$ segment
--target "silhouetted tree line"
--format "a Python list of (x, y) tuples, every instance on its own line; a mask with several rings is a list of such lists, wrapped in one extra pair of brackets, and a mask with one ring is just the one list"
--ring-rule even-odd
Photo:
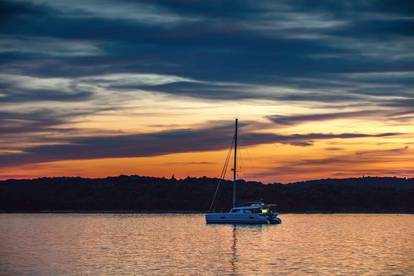
[[(5, 212), (75, 211), (94, 212), (105, 212), (186, 211), (207, 211), (209, 207), (219, 179), (203, 177), (199, 178), (172, 179), (137, 176), (120, 176), (100, 179), (92, 179), (75, 177), (41, 178), (29, 180), (10, 180), (0, 181), (0, 211)], [(285, 184), (264, 184), (257, 182), (238, 180), (238, 198), (239, 202), (262, 200), (269, 203), (276, 203), (280, 212), (397, 212), (414, 213), (414, 179), (395, 178), (365, 177), (363, 178), (335, 179), (325, 179)], [(214, 206), (214, 210), (227, 210), (231, 207), (232, 187), (232, 181), (222, 181)]]

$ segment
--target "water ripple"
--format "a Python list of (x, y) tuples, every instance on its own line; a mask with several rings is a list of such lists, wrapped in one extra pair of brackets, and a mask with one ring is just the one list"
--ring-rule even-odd
[(202, 215), (88, 214), (0, 214), (0, 275), (189, 275), (312, 275), (414, 275), (414, 215), (316, 215), (301, 215), (297, 214), (281, 215), (284, 224), (268, 226), (252, 226), (206, 225)]

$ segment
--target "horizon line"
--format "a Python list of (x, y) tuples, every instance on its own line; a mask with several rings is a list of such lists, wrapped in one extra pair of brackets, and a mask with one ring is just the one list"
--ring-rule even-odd
[[(182, 181), (188, 179), (205, 179), (203, 178), (212, 179), (222, 179), (218, 177), (201, 176), (197, 176), (175, 177), (173, 174), (171, 177), (161, 176), (153, 176), (133, 174), (131, 175), (120, 174), (115, 176), (96, 177), (74, 176), (45, 176), (30, 178), (14, 178), (0, 179), (0, 182), (11, 181), (15, 180), (20, 181), (30, 181), (39, 179), (72, 178), (90, 179), (93, 180), (104, 179), (126, 177), (143, 177), (161, 179)], [(349, 177), (339, 178), (333, 178), (329, 177), (327, 178), (311, 179), (303, 180), (288, 182), (264, 182), (257, 180), (247, 180), (243, 178), (238, 178), (237, 181), (248, 182), (255, 182), (260, 183), (264, 185), (279, 184), (285, 185), (298, 183), (325, 180), (342, 180), (355, 179), (378, 178), (384, 179), (389, 178), (407, 180), (413, 180), (414, 177), (394, 176), (380, 176), (364, 175), (362, 176)], [(234, 181), (231, 179), (223, 178), (224, 181)]]

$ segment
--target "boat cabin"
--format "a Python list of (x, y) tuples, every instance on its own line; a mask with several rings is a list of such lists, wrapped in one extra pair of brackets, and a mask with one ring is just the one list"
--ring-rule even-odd
[(246, 204), (241, 206), (235, 207), (230, 210), (230, 213), (234, 213), (251, 214), (260, 214), (267, 215), (270, 211), (265, 204), (261, 203), (249, 203), (251, 204)]

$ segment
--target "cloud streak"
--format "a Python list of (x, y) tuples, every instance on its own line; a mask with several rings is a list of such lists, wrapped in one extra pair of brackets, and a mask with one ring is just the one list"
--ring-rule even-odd
[[(97, 44), (96, 42), (81, 40), (78, 41), (74, 40), (69, 40), (71, 41), (55, 38), (44, 37), (26, 36), (21, 37), (19, 36), (15, 37), (11, 36), (0, 36), (0, 53), (9, 54), (17, 53), (22, 54), (37, 54), (42, 56), (61, 57), (71, 57), (94, 56), (104, 55), (104, 53)], [(31, 47), (27, 47), (29, 43)]]
[(352, 118), (371, 117), (379, 113), (377, 111), (354, 111), (350, 112), (338, 112), (330, 113), (314, 114), (294, 115), (290, 116), (276, 115), (267, 116), (273, 122), (280, 125), (295, 125), (310, 122), (331, 120), (340, 119)]
[[(191, 129), (181, 129), (150, 133), (124, 135), (92, 136), (74, 137), (62, 139), (57, 144), (27, 147), (23, 148), (21, 153), (0, 155), (0, 166), (23, 165), (21, 164), (67, 160), (88, 159), (122, 157), (135, 157), (154, 156), (177, 153), (220, 150), (227, 148), (233, 134), (232, 123), (212, 126), (207, 128)], [(375, 134), (353, 133), (327, 134), (319, 133), (284, 135), (270, 133), (256, 132), (244, 132), (240, 140), (241, 146), (248, 146), (275, 143), (287, 144), (299, 146), (309, 146), (315, 141), (319, 140), (364, 138), (381, 137), (390, 137), (398, 135), (400, 133), (383, 133)], [(248, 124), (241, 127), (248, 129)]]
[(397, 158), (407, 159), (406, 155), (411, 152), (410, 147), (402, 147), (400, 148), (383, 149), (373, 150), (359, 151), (351, 153), (331, 155), (323, 158), (314, 158), (304, 159), (297, 161), (292, 161), (282, 165), (274, 166), (253, 174), (254, 177), (268, 177), (272, 175), (281, 180), (290, 179), (295, 175), (308, 176), (320, 172), (322, 169), (324, 177), (352, 177), (364, 175), (366, 176), (371, 175), (402, 176), (410, 176), (412, 172), (412, 168), (398, 167), (391, 169), (379, 169), (375, 168), (377, 164), (383, 164), (395, 162)]

